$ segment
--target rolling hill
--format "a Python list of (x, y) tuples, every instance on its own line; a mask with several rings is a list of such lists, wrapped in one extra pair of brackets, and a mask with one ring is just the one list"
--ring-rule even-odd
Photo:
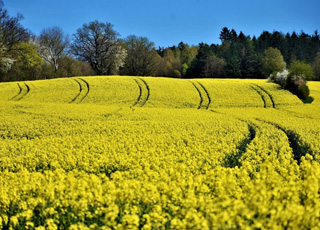
[(265, 80), (212, 79), (177, 79), (141, 77), (103, 76), (99, 77), (82, 77), (22, 82), (0, 83), (0, 228), (5, 229), (295, 229), (317, 229), (320, 225), (320, 112), (320, 83), (308, 82), (315, 101), (311, 104), (304, 104), (294, 95)]

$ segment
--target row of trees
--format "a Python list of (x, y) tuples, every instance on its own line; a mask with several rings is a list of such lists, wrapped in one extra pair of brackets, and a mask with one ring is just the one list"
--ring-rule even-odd
[[(24, 80), (83, 75), (115, 75), (162, 76), (184, 78), (209, 77), (216, 78), (265, 78), (274, 72), (278, 72), (280, 67), (283, 69), (298, 61), (311, 68), (311, 78), (320, 80), (320, 37), (316, 31), (312, 36), (302, 32), (298, 35), (294, 32), (285, 34), (276, 31), (272, 33), (264, 31), (258, 38), (247, 36), (242, 32), (238, 33), (233, 29), (223, 28), (220, 34), (221, 44), (210, 44), (201, 43), (196, 46), (190, 46), (182, 42), (175, 46), (164, 48), (160, 47), (156, 49), (154, 43), (147, 38), (132, 35), (122, 39), (111, 23), (105, 23), (97, 21), (86, 23), (78, 29), (71, 39), (58, 27), (44, 28), (39, 36), (34, 35), (20, 24), (22, 16), (11, 17), (0, 0), (0, 81)], [(271, 47), (278, 50), (284, 62), (280, 62), (267, 50)]]
[(55, 27), (43, 29), (40, 36), (35, 36), (27, 29), (21, 25), (22, 15), (10, 16), (9, 12), (4, 8), (4, 4), (2, 0), (0, 0), (0, 81), (7, 81), (28, 80), (49, 78), (58, 77), (63, 77), (79, 75), (92, 75), (94, 72), (89, 64), (76, 59), (69, 53), (70, 42), (69, 38), (63, 32), (61, 28)]
[(301, 32), (298, 36), (294, 31), (292, 34), (288, 33), (285, 35), (279, 32), (275, 31), (271, 33), (264, 31), (258, 38), (247, 36), (242, 32), (238, 33), (233, 29), (229, 30), (226, 26), (220, 33), (221, 45), (211, 45), (200, 43), (199, 46), (198, 54), (191, 67), (190, 72), (190, 76), (194, 75), (206, 77), (226, 77), (249, 78), (264, 78), (269, 76), (270, 72), (265, 72), (262, 64), (265, 51), (270, 47), (276, 48), (280, 51), (288, 68), (292, 62), (299, 60), (314, 67), (315, 72), (317, 73), (318, 79), (320, 79), (319, 67), (320, 52), (320, 37), (317, 31), (311, 36)]

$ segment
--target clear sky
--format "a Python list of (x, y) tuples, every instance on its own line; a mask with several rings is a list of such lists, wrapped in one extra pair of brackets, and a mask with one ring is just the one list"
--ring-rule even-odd
[(234, 28), (237, 32), (242, 31), (247, 35), (260, 35), (263, 30), (271, 31), (277, 30), (285, 33), (295, 31), (299, 33), (302, 30), (310, 35), (317, 29), (320, 33), (320, 0), (213, 0), (90, 0), (3, 0), (11, 16), (21, 13), (24, 17), (22, 24), (37, 35), (44, 27), (59, 26), (70, 36), (85, 23), (95, 20), (112, 23), (115, 29), (123, 37), (130, 35), (146, 36), (158, 46), (168, 46), (177, 45), (180, 41), (196, 45), (201, 42), (212, 43), (220, 43), (219, 36), (222, 27)]

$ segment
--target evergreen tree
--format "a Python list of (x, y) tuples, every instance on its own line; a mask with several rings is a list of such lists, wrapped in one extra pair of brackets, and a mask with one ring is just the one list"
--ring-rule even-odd
[(319, 51), (315, 59), (314, 64), (314, 70), (316, 78), (316, 80), (320, 80), (320, 53)]
[(205, 65), (206, 65), (207, 58), (208, 58), (214, 55), (214, 53), (212, 49), (209, 45), (204, 43), (200, 43), (199, 46), (198, 53), (194, 60), (192, 61), (191, 66), (188, 72), (188, 76), (191, 77), (197, 77), (201, 76), (202, 73)]

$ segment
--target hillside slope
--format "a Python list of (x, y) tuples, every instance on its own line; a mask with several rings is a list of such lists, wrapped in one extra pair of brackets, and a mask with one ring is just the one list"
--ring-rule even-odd
[(303, 104), (293, 95), (264, 80), (212, 79), (177, 79), (142, 77), (82, 77), (36, 81), (0, 83), (0, 229), (210, 229), (320, 229), (320, 111), (319, 101), (320, 83), (310, 82), (311, 94), (316, 100), (311, 104)]
[(110, 76), (104, 76), (100, 77), (82, 77), (23, 82), (0, 83), (0, 100), (20, 101), (29, 102), (74, 103), (111, 105), (132, 106), (142, 106), (156, 108), (160, 107), (167, 108), (191, 108), (246, 107), (273, 107), (289, 105), (301, 105), (302, 103), (298, 98), (287, 91), (279, 89), (277, 85), (261, 80), (211, 79), (195, 79), (187, 80), (163, 78)]

